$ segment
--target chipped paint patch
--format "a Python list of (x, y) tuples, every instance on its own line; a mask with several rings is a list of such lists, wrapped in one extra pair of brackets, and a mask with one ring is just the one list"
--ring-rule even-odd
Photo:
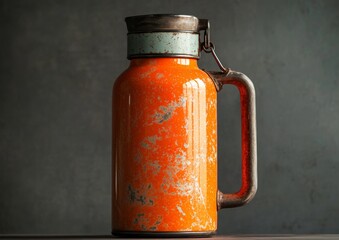
[(156, 145), (156, 143), (157, 141), (162, 139), (163, 138), (156, 136), (158, 135), (153, 135), (155, 136), (150, 136), (145, 138), (141, 143), (141, 145), (143, 148), (155, 151), (159, 148)]
[(181, 213), (184, 217), (186, 214), (185, 213), (179, 205), (176, 205), (176, 207), (180, 214)]
[(157, 79), (160, 79), (164, 77), (164, 74), (160, 73), (157, 73), (156, 76)]
[(141, 146), (142, 147), (146, 149), (156, 151), (158, 148), (157, 144), (156, 146), (157, 141), (161, 140), (163, 138), (156, 136), (158, 135), (155, 135), (153, 136), (146, 137), (140, 144)]
[(166, 106), (160, 106), (157, 112), (155, 112), (152, 116), (154, 124), (155, 123), (160, 124), (164, 122), (169, 120), (172, 116), (174, 112), (177, 108), (182, 107), (184, 106), (186, 102), (186, 98), (184, 97), (182, 97), (178, 100), (180, 101), (174, 101), (170, 103)]
[(138, 213), (136, 218), (135, 218), (133, 223), (136, 224), (138, 224), (143, 217), (144, 217), (144, 213)]
[(139, 75), (141, 77), (139, 78), (144, 78), (148, 77), (148, 76), (156, 71), (156, 67), (152, 67), (150, 68), (149, 69), (149, 70)]
[(151, 136), (147, 138), (149, 142), (153, 143), (151, 144), (156, 144), (157, 139), (158, 140), (161, 140), (163, 138), (156, 136), (158, 135), (153, 135), (155, 136)]
[(190, 128), (189, 119), (185, 119), (185, 125), (183, 126), (185, 130), (186, 134), (190, 133), (188, 132), (193, 130)]
[[(128, 191), (129, 199), (131, 203), (140, 203), (142, 205), (154, 205), (154, 203), (153, 199), (150, 199), (146, 197), (147, 195), (147, 193), (141, 194), (139, 190), (134, 189), (131, 185), (128, 185)], [(152, 185), (150, 183), (148, 186), (148, 189), (150, 189)]]
[(134, 157), (133, 160), (138, 163), (140, 163), (142, 159), (142, 155), (140, 151), (137, 151), (137, 152)]
[(176, 159), (184, 161), (186, 160), (186, 153), (185, 152), (183, 153), (179, 154), (181, 153), (176, 154)]
[(158, 227), (162, 222), (163, 217), (161, 216), (157, 216), (157, 218), (154, 223), (151, 223), (150, 225), (150, 220), (148, 219), (144, 213), (138, 213), (134, 219), (133, 224), (138, 225), (140, 229), (141, 229), (144, 231), (154, 231), (158, 229)]
[(154, 231), (156, 231), (159, 225), (161, 224), (162, 220), (162, 216), (158, 216), (158, 217), (156, 221), (153, 225), (153, 226), (150, 227), (149, 230)]
[(151, 146), (146, 142), (141, 142), (141, 146), (146, 149), (151, 149)]
[(159, 161), (156, 160), (156, 161), (149, 162), (148, 165), (151, 169), (153, 174), (153, 175), (157, 175), (159, 172), (161, 168), (161, 164), (160, 166)]

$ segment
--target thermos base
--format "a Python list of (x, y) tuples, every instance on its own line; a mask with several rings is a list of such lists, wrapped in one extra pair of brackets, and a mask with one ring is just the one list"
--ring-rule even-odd
[(134, 238), (132, 237), (139, 238), (201, 238), (210, 237), (216, 234), (216, 231), (198, 232), (181, 231), (175, 232), (169, 231), (165, 232), (149, 231), (112, 231), (112, 234), (116, 236), (121, 237)]

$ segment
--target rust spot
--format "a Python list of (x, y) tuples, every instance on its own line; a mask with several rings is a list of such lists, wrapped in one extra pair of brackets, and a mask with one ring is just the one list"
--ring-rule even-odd
[(134, 202), (136, 198), (136, 193), (129, 184), (128, 188), (129, 196), (130, 201)]
[(166, 113), (161, 116), (160, 117), (160, 121), (159, 119), (158, 123), (161, 123), (168, 120), (172, 115), (172, 112), (166, 112)]
[(142, 158), (142, 155), (139, 150), (134, 157), (134, 161), (139, 162), (140, 162)]
[(144, 213), (140, 213), (138, 214), (137, 215), (137, 216), (134, 220), (134, 224), (138, 224), (140, 220), (144, 217)]
[[(151, 199), (147, 199), (147, 198), (144, 194), (140, 194), (140, 192), (139, 191), (134, 189), (130, 184), (128, 187), (128, 190), (130, 202), (134, 202), (139, 203), (142, 205), (153, 205), (154, 203), (155, 202)], [(151, 184), (147, 185), (150, 186), (150, 185)], [(149, 186), (148, 190), (150, 188)]]
[(147, 142), (142, 142), (141, 145), (142, 147), (147, 149), (151, 149), (151, 148)]
[(158, 216), (155, 222), (154, 223), (150, 223), (149, 219), (146, 217), (144, 213), (139, 213), (134, 219), (133, 223), (137, 225), (139, 225), (140, 228), (145, 231), (153, 231), (157, 230), (159, 225), (161, 224), (162, 220), (162, 216)]
[(153, 226), (150, 227), (149, 230), (153, 231), (157, 230), (159, 223), (160, 225), (162, 221), (162, 217), (160, 216), (159, 215), (156, 221), (153, 225)]

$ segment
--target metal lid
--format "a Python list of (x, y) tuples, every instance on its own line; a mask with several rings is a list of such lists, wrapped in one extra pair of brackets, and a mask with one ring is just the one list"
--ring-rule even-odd
[(126, 24), (127, 22), (128, 33), (134, 33), (157, 32), (184, 32), (197, 33), (201, 30), (207, 29), (208, 20), (204, 19), (198, 19), (197, 17), (188, 15), (163, 14), (150, 14), (152, 15), (147, 15), (133, 16), (125, 18)]

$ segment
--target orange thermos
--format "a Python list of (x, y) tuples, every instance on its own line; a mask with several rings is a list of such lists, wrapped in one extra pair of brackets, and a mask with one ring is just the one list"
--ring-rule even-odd
[[(217, 228), (217, 211), (223, 208), (241, 206), (252, 199), (257, 189), (255, 94), (254, 87), (250, 79), (243, 74), (223, 67), (215, 53), (213, 45), (210, 41), (209, 20), (199, 19), (193, 16), (160, 14), (126, 17), (128, 31), (128, 58), (131, 64), (115, 81), (113, 92), (113, 143), (112, 160), (113, 164), (112, 201), (112, 233), (119, 236), (159, 237), (208, 236), (215, 233)], [(242, 151), (242, 186), (238, 192), (227, 194), (218, 191), (217, 182), (217, 94), (224, 84), (233, 84), (239, 89), (241, 101)], [(201, 51), (211, 53), (221, 69), (220, 73), (200, 70), (197, 63)]]

